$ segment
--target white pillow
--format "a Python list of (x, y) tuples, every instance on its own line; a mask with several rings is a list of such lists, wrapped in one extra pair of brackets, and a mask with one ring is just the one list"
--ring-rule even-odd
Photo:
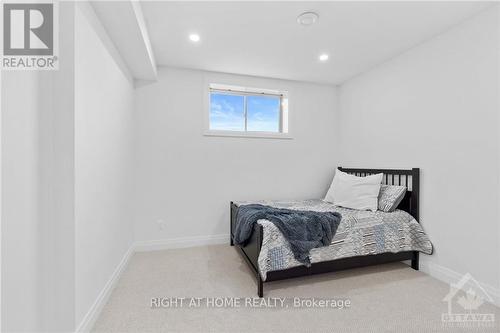
[(378, 197), (383, 175), (382, 173), (363, 177), (359, 177), (345, 173), (337, 169), (333, 180), (324, 200), (332, 203), (335, 205), (355, 209), (376, 211), (378, 207)]

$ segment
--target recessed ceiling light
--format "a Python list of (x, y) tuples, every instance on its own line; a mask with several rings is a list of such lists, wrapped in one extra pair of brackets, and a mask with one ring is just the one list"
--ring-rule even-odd
[(201, 41), (200, 40), (200, 36), (197, 34), (190, 34), (189, 37), (190, 41), (195, 42)]
[(318, 18), (319, 20), (319, 16), (317, 13), (313, 12), (304, 12), (297, 17), (297, 22), (301, 25), (306, 26), (310, 26), (317, 22)]
[(327, 61), (329, 59), (329, 55), (327, 54), (322, 54), (319, 56), (319, 60), (323, 62)]

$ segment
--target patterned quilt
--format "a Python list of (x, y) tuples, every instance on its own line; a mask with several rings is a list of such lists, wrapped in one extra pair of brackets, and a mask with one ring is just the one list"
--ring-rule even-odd
[[(401, 210), (391, 212), (375, 211), (377, 212), (355, 210), (339, 207), (322, 200), (307, 200), (291, 202), (265, 201), (249, 202), (238, 202), (237, 204), (257, 203), (274, 207), (301, 210), (309, 210), (322, 212), (331, 211), (339, 212), (342, 216), (342, 220), (332, 241), (331, 245), (310, 250), (310, 261), (313, 263), (363, 255), (379, 254), (389, 252), (418, 251), (428, 254), (432, 254), (432, 244), (418, 222), (409, 214)], [(288, 243), (284, 237), (274, 224), (266, 220), (259, 220), (258, 223), (262, 225), (264, 233), (262, 246), (258, 261), (260, 273), (264, 281), (266, 280), (267, 272), (285, 269), (303, 265), (295, 259)]]

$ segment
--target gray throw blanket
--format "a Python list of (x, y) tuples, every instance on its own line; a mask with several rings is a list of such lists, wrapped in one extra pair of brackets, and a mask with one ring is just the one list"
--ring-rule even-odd
[(234, 240), (237, 245), (245, 245), (246, 241), (250, 238), (254, 225), (258, 220), (263, 219), (270, 221), (278, 228), (289, 243), (295, 258), (306, 266), (310, 266), (309, 253), (311, 249), (318, 247), (330, 245), (331, 242), (341, 221), (341, 215), (336, 212), (326, 212), (304, 211), (275, 208), (258, 204), (239, 205), (236, 218), (236, 227), (234, 233)]

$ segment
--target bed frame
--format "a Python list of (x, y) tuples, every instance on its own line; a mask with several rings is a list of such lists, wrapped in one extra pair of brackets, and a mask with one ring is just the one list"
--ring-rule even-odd
[[(386, 253), (345, 258), (317, 263), (313, 263), (310, 267), (300, 266), (282, 270), (268, 272), (266, 282), (279, 280), (302, 276), (336, 271), (359, 267), (407, 260), (411, 260), (411, 267), (417, 271), (419, 268), (419, 251), (405, 251), (407, 252), (390, 253)], [(397, 208), (409, 212), (418, 222), (419, 216), (419, 168), (403, 170), (389, 169), (371, 169), (345, 168), (339, 167), (338, 169), (344, 172), (358, 176), (365, 176), (378, 173), (384, 173), (382, 184), (397, 185), (405, 185), (408, 189), (403, 200)], [(263, 298), (263, 286), (264, 282), (261, 278), (258, 267), (258, 260), (263, 238), (263, 227), (256, 223), (251, 236), (245, 246), (236, 246), (236, 248), (248, 265), (256, 277), (257, 283), (258, 296)], [(238, 207), (231, 201), (230, 208), (230, 245), (234, 247), (233, 235)]]

